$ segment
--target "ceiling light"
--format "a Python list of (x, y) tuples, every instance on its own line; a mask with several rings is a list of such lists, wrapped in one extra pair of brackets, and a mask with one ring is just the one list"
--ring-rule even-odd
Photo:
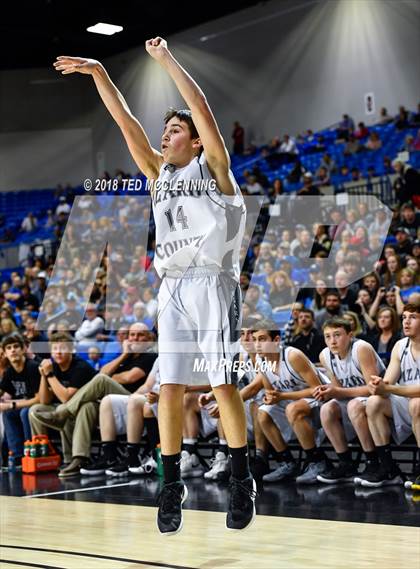
[(116, 33), (120, 32), (124, 29), (122, 28), (124, 27), (115, 25), (103, 23), (97, 23), (96, 25), (88, 27), (87, 31), (94, 33), (96, 33), (106, 35), (112, 35)]

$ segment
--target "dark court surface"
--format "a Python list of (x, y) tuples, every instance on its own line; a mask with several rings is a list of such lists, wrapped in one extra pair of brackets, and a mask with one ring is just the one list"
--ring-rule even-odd
[[(263, 515), (351, 522), (386, 524), (420, 527), (420, 493), (414, 493), (399, 486), (371, 489), (364, 488), (351, 484), (332, 486), (321, 484), (310, 486), (298, 486), (293, 483), (276, 483), (259, 486), (257, 500), (257, 513)], [(83, 501), (129, 505), (155, 506), (160, 484), (159, 479), (155, 477), (110, 478), (105, 476), (61, 479), (54, 473), (33, 474), (10, 473), (3, 471), (0, 476), (0, 495)], [(228, 496), (228, 485), (195, 478), (187, 480), (189, 495), (184, 507), (188, 509), (214, 511), (226, 511)]]

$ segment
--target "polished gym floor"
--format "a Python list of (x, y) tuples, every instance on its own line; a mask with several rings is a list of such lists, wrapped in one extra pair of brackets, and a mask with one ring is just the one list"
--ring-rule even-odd
[(123, 569), (129, 567), (204, 568), (250, 568), (257, 564), (261, 569), (371, 568), (392, 569), (396, 567), (417, 568), (420, 557), (420, 495), (398, 486), (372, 490), (362, 489), (351, 484), (336, 486), (319, 485), (300, 487), (293, 483), (282, 483), (260, 486), (257, 501), (257, 519), (246, 532), (228, 532), (224, 525), (228, 486), (198, 479), (188, 480), (189, 497), (185, 505), (184, 527), (181, 533), (170, 538), (158, 535), (155, 524), (155, 502), (160, 482), (156, 477), (111, 479), (105, 476), (72, 478), (60, 480), (54, 472), (34, 475), (3, 471), (0, 480), (1, 531), (0, 566), (19, 567)]

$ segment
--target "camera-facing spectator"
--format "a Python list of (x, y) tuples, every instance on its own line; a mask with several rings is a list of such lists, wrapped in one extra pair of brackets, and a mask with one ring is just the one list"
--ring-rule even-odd
[(376, 327), (367, 334), (366, 335), (366, 340), (370, 343), (381, 358), (386, 367), (389, 364), (392, 350), (396, 342), (401, 338), (399, 317), (394, 309), (389, 307), (383, 307), (378, 310), (376, 321)]
[(412, 202), (414, 197), (419, 194), (420, 182), (420, 175), (410, 164), (406, 163), (399, 159), (395, 159), (392, 163), (394, 169), (398, 176), (394, 183), (394, 189), (398, 203), (401, 204), (411, 201)]
[(315, 320), (314, 313), (312, 310), (304, 308), (299, 313), (297, 320), (297, 330), (291, 341), (290, 346), (300, 349), (313, 363), (319, 363), (319, 354), (324, 349), (325, 345), (323, 334), (319, 332), (315, 326)]
[(92, 303), (88, 303), (85, 314), (86, 318), (78, 329), (75, 334), (75, 338), (80, 348), (86, 349), (91, 346), (96, 344), (96, 338), (97, 334), (102, 332), (104, 328), (104, 320), (98, 315), (96, 306)]
[(24, 339), (17, 333), (13, 333), (3, 338), (2, 347), (5, 356), (9, 363), (0, 382), (0, 396), (6, 393), (12, 398), (5, 402), (0, 402), (0, 412), (2, 416), (9, 449), (13, 454), (18, 465), (23, 455), (24, 441), (32, 438), (28, 415), (30, 407), (39, 402), (39, 395), (40, 375), (37, 362), (28, 358), (25, 352), (25, 346)]

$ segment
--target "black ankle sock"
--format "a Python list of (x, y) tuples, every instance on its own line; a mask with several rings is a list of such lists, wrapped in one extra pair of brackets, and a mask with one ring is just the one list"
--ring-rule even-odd
[(229, 447), (229, 453), (231, 461), (232, 476), (239, 480), (243, 480), (250, 476), (249, 466), (248, 445), (239, 448), (235, 448)]
[(115, 441), (104, 441), (106, 442), (102, 442), (102, 448), (103, 456), (106, 461), (110, 462), (116, 459), (117, 457), (117, 442)]
[(261, 449), (256, 449), (256, 457), (257, 457), (266, 462), (268, 462), (268, 457), (266, 452)]
[(389, 467), (393, 464), (393, 460), (391, 452), (391, 446), (392, 445), (388, 444), (387, 445), (377, 446), (376, 449), (380, 462), (386, 466)]
[(219, 442), (218, 451), (218, 452), (222, 452), (226, 455), (224, 456), (228, 456), (229, 453), (227, 444), (220, 444)]
[(309, 462), (320, 462), (325, 459), (325, 453), (317, 447), (315, 445), (315, 447), (308, 449), (305, 450), (306, 455)]
[(347, 451), (340, 453), (337, 452), (338, 460), (339, 458), (340, 463), (344, 463), (348, 464), (352, 462), (352, 455), (350, 450), (348, 449)]
[(149, 450), (154, 450), (159, 443), (160, 442), (158, 424), (157, 419), (153, 418), (146, 418), (144, 422), (145, 422), (145, 426), (147, 433), (147, 438), (149, 445)]
[(164, 482), (167, 484), (180, 481), (181, 480), (180, 467), (181, 456), (180, 453), (178, 453), (171, 455), (161, 455), (164, 473)]
[(191, 443), (183, 443), (182, 446), (182, 450), (183, 450), (187, 451), (190, 455), (195, 454), (197, 454), (197, 443), (189, 444)]
[(129, 460), (137, 460), (140, 452), (140, 444), (138, 443), (127, 443), (127, 453)]
[(378, 462), (378, 455), (376, 451), (375, 450), (373, 451), (364, 451), (365, 456), (367, 461), (374, 462), (374, 463)]
[(294, 459), (289, 449), (285, 449), (284, 451), (279, 452), (275, 451), (275, 460), (278, 462), (294, 462)]

